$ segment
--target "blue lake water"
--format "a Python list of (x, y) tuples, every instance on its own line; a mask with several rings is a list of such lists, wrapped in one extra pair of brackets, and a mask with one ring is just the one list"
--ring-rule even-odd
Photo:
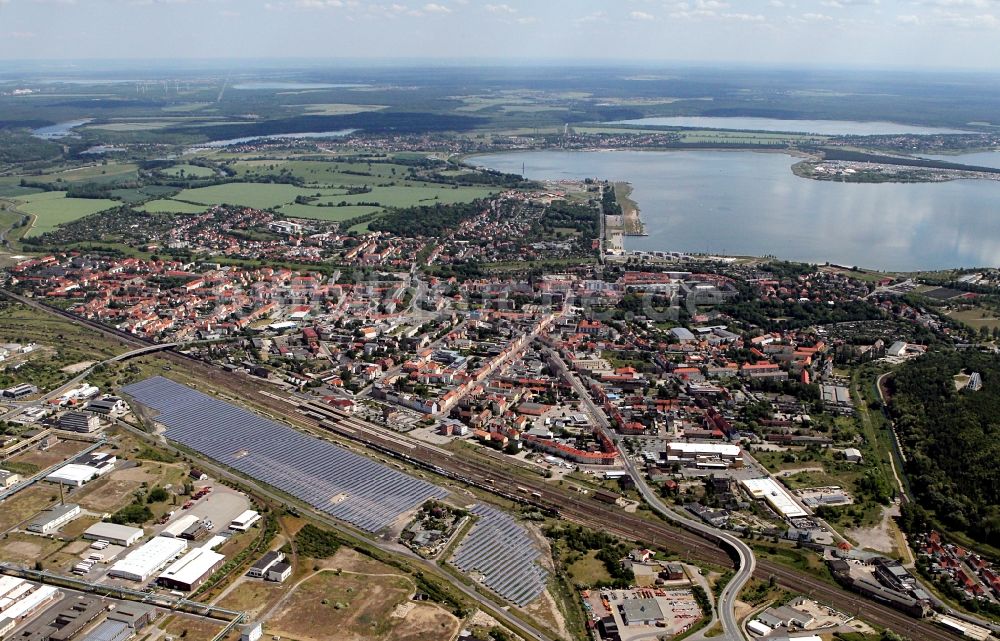
[(872, 121), (868, 122), (854, 121), (793, 119), (782, 119), (743, 117), (672, 116), (674, 117), (655, 117), (618, 121), (610, 124), (618, 124), (715, 129), (724, 129), (802, 133), (825, 135), (886, 135), (909, 134), (946, 134), (969, 133), (963, 130), (912, 125), (890, 122)]
[(53, 140), (77, 135), (73, 131), (74, 128), (84, 125), (93, 119), (80, 119), (58, 123), (54, 125), (33, 129), (32, 134), (36, 137), (48, 140)]
[(470, 158), (470, 163), (520, 175), (523, 163), (526, 176), (533, 179), (581, 179), (589, 177), (631, 182), (648, 236), (626, 238), (626, 249), (722, 253), (734, 255), (769, 255), (798, 260), (835, 263), (887, 270), (907, 270), (1000, 265), (1000, 182), (977, 180), (907, 184), (857, 184), (816, 181), (795, 176), (789, 168), (798, 160), (785, 154), (742, 151), (678, 151), (656, 152), (630, 151), (539, 151), (481, 155)]

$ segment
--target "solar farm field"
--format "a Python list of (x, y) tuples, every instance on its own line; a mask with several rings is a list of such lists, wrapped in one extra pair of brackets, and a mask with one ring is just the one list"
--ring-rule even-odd
[(158, 412), (156, 420), (166, 426), (166, 437), (244, 474), (287, 493), (332, 516), (370, 533), (382, 531), (429, 499), (442, 499), (448, 495), (446, 490), (334, 445), (162, 377), (157, 376), (125, 387), (123, 391), (140, 403)]
[(497, 509), (484, 505), (476, 505), (470, 511), (480, 518), (457, 548), (451, 563), (465, 574), (476, 572), (484, 576), (483, 583), (499, 595), (521, 607), (535, 600), (546, 589), (547, 573), (537, 562), (541, 554), (528, 532), (514, 521), (512, 517)]

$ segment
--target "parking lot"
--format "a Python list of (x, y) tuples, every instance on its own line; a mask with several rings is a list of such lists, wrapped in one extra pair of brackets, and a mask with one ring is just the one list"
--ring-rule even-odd
[[(623, 641), (653, 638), (657, 634), (673, 636), (683, 633), (702, 618), (702, 613), (690, 589), (662, 588), (636, 588), (638, 589), (591, 591), (584, 598), (585, 606), (594, 618), (599, 619), (610, 616), (614, 618)], [(647, 618), (645, 622), (626, 624), (626, 616), (623, 612), (642, 610)]]

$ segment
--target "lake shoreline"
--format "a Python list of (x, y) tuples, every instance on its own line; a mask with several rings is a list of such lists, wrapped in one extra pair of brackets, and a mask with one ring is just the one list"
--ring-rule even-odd
[[(627, 254), (661, 255), (669, 252), (726, 256), (775, 256), (799, 262), (865, 265), (874, 270), (894, 272), (929, 271), (993, 264), (1000, 241), (1000, 219), (983, 226), (982, 212), (995, 208), (997, 181), (967, 180), (915, 184), (895, 183), (866, 184), (804, 179), (791, 170), (792, 165), (815, 156), (792, 150), (717, 150), (698, 149), (681, 155), (650, 150), (618, 150), (600, 154), (579, 150), (525, 150), (469, 155), (467, 163), (509, 173), (520, 173), (524, 165), (527, 179), (545, 181), (596, 179), (630, 184), (629, 198), (641, 209), (644, 237), (624, 237), (624, 217), (618, 219), (611, 248)], [(974, 220), (979, 231), (971, 234)]]
[(622, 210), (623, 217), (624, 233), (625, 236), (646, 236), (644, 225), (640, 216), (640, 209), (636, 201), (630, 197), (633, 190), (632, 185), (627, 182), (622, 181), (614, 183), (614, 187), (615, 197)]

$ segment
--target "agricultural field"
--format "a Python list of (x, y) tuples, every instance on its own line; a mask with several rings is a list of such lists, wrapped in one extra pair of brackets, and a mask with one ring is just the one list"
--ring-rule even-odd
[(96, 199), (66, 198), (66, 192), (45, 192), (18, 197), (15, 202), (18, 210), (34, 216), (33, 222), (26, 236), (35, 236), (55, 229), (58, 225), (76, 220), (121, 205), (118, 202), (106, 199)]
[(229, 183), (219, 185), (183, 190), (174, 198), (177, 200), (210, 205), (230, 204), (263, 209), (274, 208), (293, 203), (298, 196), (306, 197), (315, 196), (317, 192), (285, 184), (267, 183)]
[(387, 181), (405, 180), (410, 170), (409, 166), (400, 164), (376, 162), (371, 163), (340, 161), (333, 159), (326, 161), (300, 160), (270, 159), (266, 160), (241, 160), (231, 167), (240, 178), (250, 178), (277, 175), (284, 172), (309, 184), (329, 186), (348, 186), (371, 185)]
[(215, 176), (217, 172), (210, 168), (197, 165), (187, 164), (180, 164), (161, 170), (162, 174), (173, 177), (186, 178), (206, 178)]
[(989, 331), (1000, 326), (1000, 321), (995, 312), (987, 308), (978, 306), (974, 306), (970, 308), (954, 311), (947, 312), (947, 316), (954, 320), (961, 322), (977, 330), (985, 326)]
[(35, 176), (25, 177), (31, 182), (44, 182), (53, 183), (57, 182), (74, 183), (90, 182), (104, 184), (137, 179), (137, 165), (130, 163), (112, 163), (106, 165), (100, 164), (81, 167)]

